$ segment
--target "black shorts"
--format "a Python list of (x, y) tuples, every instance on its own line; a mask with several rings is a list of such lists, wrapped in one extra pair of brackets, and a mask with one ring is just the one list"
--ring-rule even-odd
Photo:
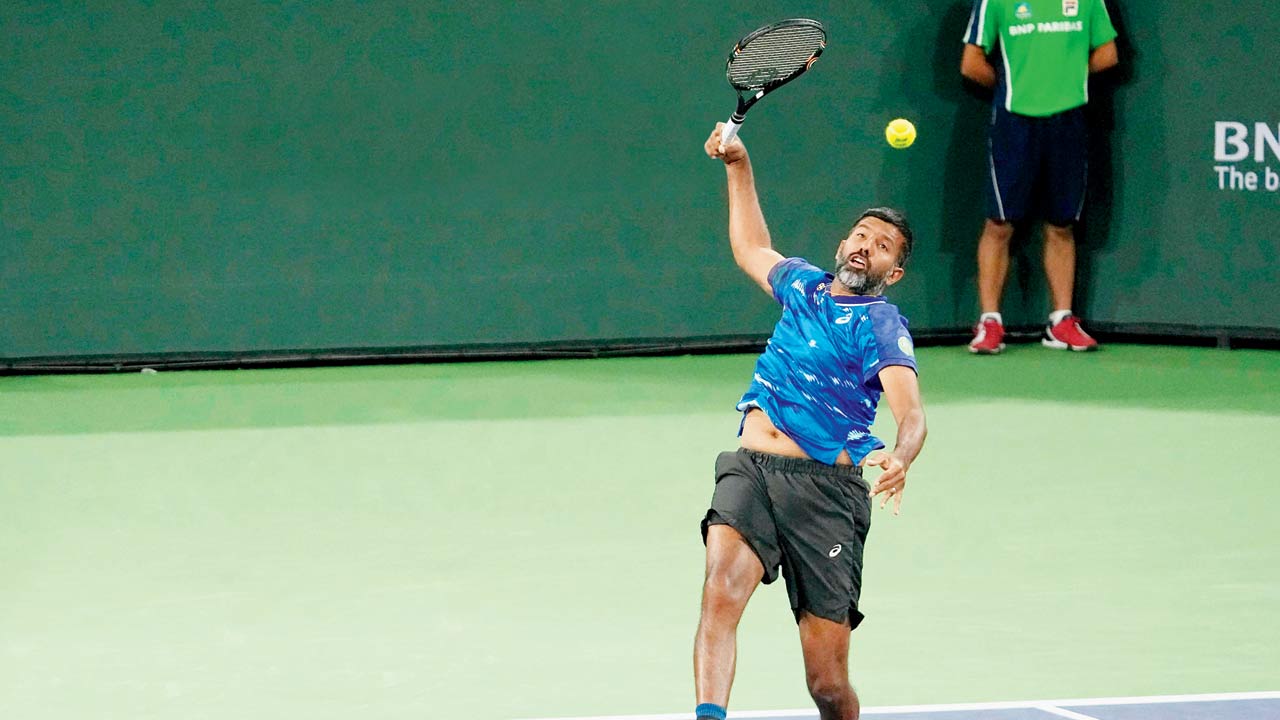
[(701, 524), (704, 543), (709, 525), (728, 524), (744, 537), (764, 566), (764, 584), (777, 579), (780, 566), (797, 622), (802, 611), (856, 628), (865, 616), (858, 610), (863, 562), (863, 550), (870, 524), (871, 504), (860, 466), (831, 466), (813, 460), (789, 458), (741, 449), (720, 454), (716, 461), (716, 483), (711, 505)]
[(1080, 219), (1086, 190), (1088, 146), (1087, 123), (1083, 106), (1046, 117), (1030, 117), (1010, 112), (998, 104), (993, 110), (989, 138), (989, 174), (987, 180), (988, 218), (1015, 222), (1037, 213), (1048, 223), (1063, 228)]

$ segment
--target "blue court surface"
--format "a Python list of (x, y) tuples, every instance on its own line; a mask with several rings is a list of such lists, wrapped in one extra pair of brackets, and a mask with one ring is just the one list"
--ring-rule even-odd
[[(976, 703), (942, 705), (898, 706), (862, 709), (862, 715), (873, 720), (1054, 720), (1061, 717), (1079, 720), (1280, 720), (1280, 691), (1163, 696)], [(816, 709), (767, 711), (730, 711), (728, 718), (746, 720), (817, 720)], [(544, 719), (549, 720), (692, 720), (691, 713), (650, 715), (623, 715)]]

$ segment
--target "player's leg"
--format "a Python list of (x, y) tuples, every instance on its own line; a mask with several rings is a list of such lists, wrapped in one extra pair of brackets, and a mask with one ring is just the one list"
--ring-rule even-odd
[(868, 490), (859, 468), (830, 466), (807, 460), (780, 459), (771, 463), (773, 472), (766, 475), (774, 505), (783, 552), (782, 571), (787, 584), (791, 606), (799, 626), (808, 689), (824, 720), (849, 720), (858, 716), (858, 701), (848, 678), (849, 633), (864, 618), (859, 609), (863, 553), (872, 514)]
[(727, 707), (736, 665), (736, 630), (748, 601), (763, 577), (764, 569), (759, 559), (740, 533), (729, 525), (720, 524), (708, 526), (706, 564), (700, 618), (695, 639), (694, 656), (695, 685), (697, 701), (700, 705), (706, 703)]
[(847, 622), (840, 623), (805, 612), (800, 616), (799, 627), (808, 690), (818, 709), (821, 720), (857, 720), (860, 710), (859, 700), (849, 680), (848, 661), (851, 628)]
[(753, 454), (744, 450), (719, 454), (716, 463), (716, 485), (711, 505), (702, 522), (702, 532), (707, 551), (701, 611), (694, 647), (695, 688), (700, 716), (721, 719), (727, 706), (736, 664), (736, 630), (747, 603), (760, 582), (769, 583), (776, 579), (780, 556), (776, 529), (767, 493)]

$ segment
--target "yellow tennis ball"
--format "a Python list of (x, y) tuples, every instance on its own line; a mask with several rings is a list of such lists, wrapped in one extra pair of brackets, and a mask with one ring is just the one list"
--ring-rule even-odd
[(887, 126), (885, 130), (885, 134), (888, 144), (897, 149), (903, 149), (912, 145), (915, 141), (917, 132), (915, 126), (909, 121), (903, 118), (899, 118), (891, 121)]

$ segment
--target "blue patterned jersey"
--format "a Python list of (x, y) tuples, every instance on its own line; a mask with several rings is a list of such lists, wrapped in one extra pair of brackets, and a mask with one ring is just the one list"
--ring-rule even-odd
[(784, 311), (756, 365), (752, 383), (737, 406), (744, 413), (753, 406), (763, 410), (777, 428), (795, 441), (810, 457), (832, 465), (845, 448), (856, 464), (872, 451), (886, 446), (869, 432), (882, 390), (877, 373), (886, 366), (899, 365), (917, 369), (906, 319), (882, 296), (832, 296), (829, 291), (833, 276), (799, 258), (788, 258), (775, 265), (767, 279)]

